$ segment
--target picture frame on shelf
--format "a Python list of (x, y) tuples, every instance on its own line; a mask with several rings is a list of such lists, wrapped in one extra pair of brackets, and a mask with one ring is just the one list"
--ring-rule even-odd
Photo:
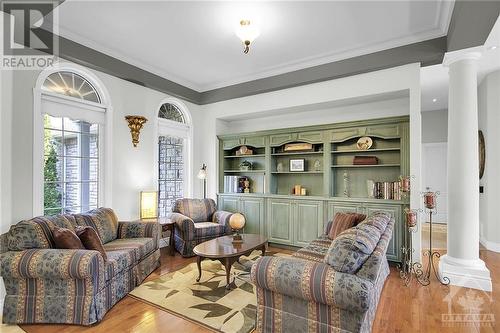
[(290, 159), (289, 164), (290, 162), (290, 166), (289, 168), (290, 172), (301, 172), (305, 171), (305, 159), (301, 158), (303, 159)]

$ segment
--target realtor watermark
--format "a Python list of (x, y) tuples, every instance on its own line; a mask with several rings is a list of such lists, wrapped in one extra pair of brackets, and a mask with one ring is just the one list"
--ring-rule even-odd
[(0, 65), (0, 69), (9, 70), (34, 70), (47, 68), (53, 65), (58, 55), (59, 50), (57, 8), (59, 2), (54, 0), (24, 1), (10, 1), (2, 0), (0, 3), (0, 8), (5, 14), (2, 15), (2, 23)]
[[(469, 289), (462, 295), (457, 295), (460, 289), (457, 287), (454, 291), (450, 291), (444, 299), (448, 304), (448, 313), (442, 313), (441, 316), (442, 326), (447, 327), (495, 327), (495, 317), (493, 313), (489, 313), (486, 309), (491, 308), (493, 301), (490, 293), (479, 290)], [(452, 307), (452, 302), (456, 305)]]

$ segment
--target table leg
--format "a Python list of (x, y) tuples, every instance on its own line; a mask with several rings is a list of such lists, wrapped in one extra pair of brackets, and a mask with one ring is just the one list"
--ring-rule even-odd
[(202, 273), (201, 266), (202, 257), (200, 256), (197, 257), (197, 262), (198, 272), (199, 274), (197, 279), (195, 280), (198, 282), (200, 281)]

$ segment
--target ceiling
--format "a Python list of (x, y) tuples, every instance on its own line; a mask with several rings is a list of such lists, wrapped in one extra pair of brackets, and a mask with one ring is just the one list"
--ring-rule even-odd
[[(444, 0), (428, 1), (261, 1), (247, 2), (225, 1), (218, 2), (198, 1), (97, 1), (67, 0), (59, 6), (59, 35), (200, 92), (319, 65), (446, 35), (453, 8), (453, 2)], [(247, 18), (258, 24), (261, 34), (252, 45), (248, 55), (243, 55), (241, 43), (234, 33), (235, 27), (242, 18)]]
[[(448, 89), (449, 79), (448, 68), (439, 63), (438, 65), (423, 67), (421, 70), (421, 111), (428, 111), (448, 109)], [(487, 74), (500, 69), (500, 18), (499, 16), (484, 45), (481, 58), (478, 61), (478, 84)], [(461, 53), (466, 51), (457, 51)], [(435, 103), (432, 99), (436, 99)]]

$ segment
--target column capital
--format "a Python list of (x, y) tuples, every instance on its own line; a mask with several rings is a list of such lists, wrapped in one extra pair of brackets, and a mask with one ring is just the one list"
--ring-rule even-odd
[(443, 66), (448, 67), (452, 64), (458, 61), (465, 60), (477, 60), (482, 56), (484, 49), (483, 45), (479, 47), (476, 47), (460, 50), (449, 52), (445, 54), (443, 61)]

